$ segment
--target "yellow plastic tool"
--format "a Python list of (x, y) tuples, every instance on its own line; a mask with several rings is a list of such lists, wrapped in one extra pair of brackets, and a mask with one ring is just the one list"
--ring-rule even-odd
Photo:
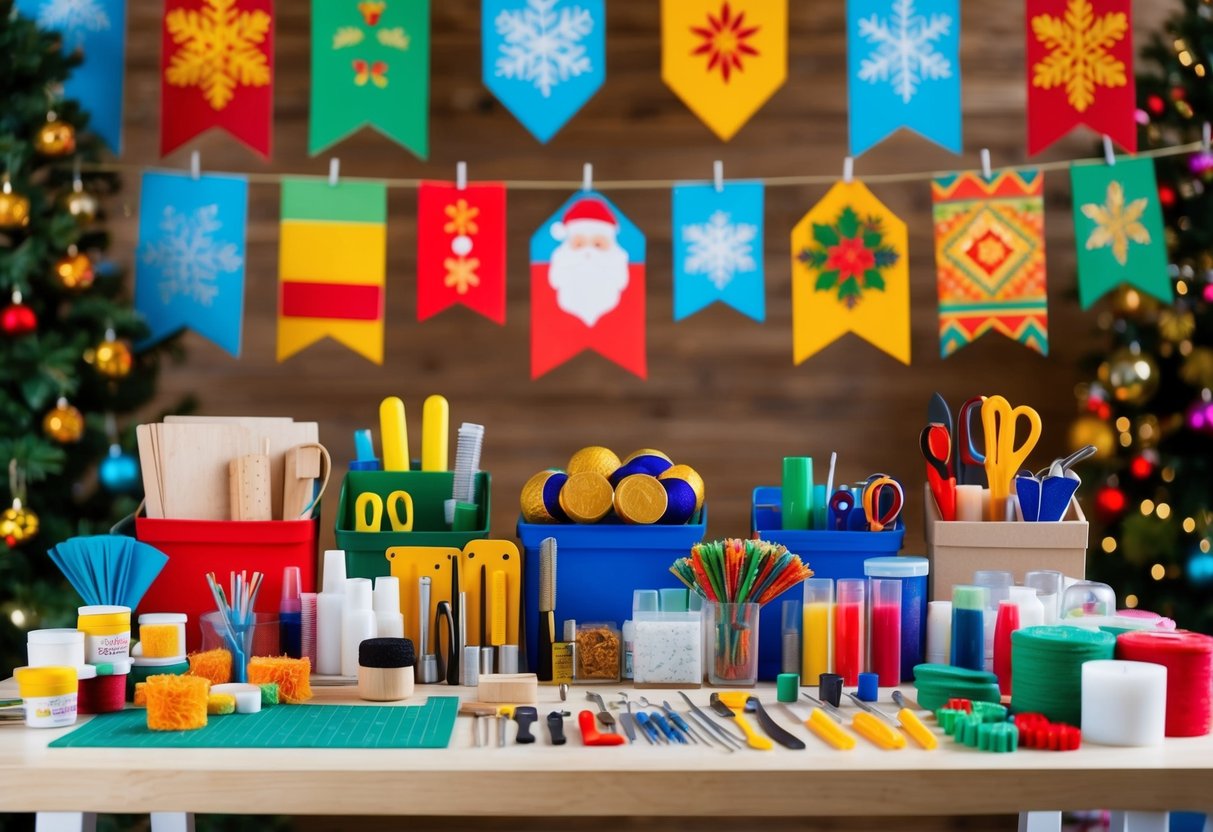
[[(355, 532), (381, 532), (385, 501), (377, 493), (363, 492), (358, 495), (355, 502)], [(392, 532), (402, 532), (412, 531), (414, 514), (412, 496), (407, 492), (398, 490), (390, 493), (386, 501), (386, 507)], [(404, 519), (400, 515), (400, 506), (404, 507)]]
[(506, 641), (507, 624), (506, 575), (500, 569), (490, 573), (489, 606), (488, 614), (490, 619), (488, 623), (489, 639), (490, 645), (496, 647), (504, 645)]
[[(463, 548), (464, 560), (470, 568), (464, 570), (460, 577), (465, 581), (461, 584), (470, 599), (480, 597), (481, 565), (485, 566), (489, 582), (490, 598), (496, 606), (492, 583), (494, 572), (500, 572), (504, 574), (505, 607), (505, 639), (502, 644), (521, 644), (519, 628), (521, 617), (521, 556), (515, 542), (499, 539), (472, 540)], [(469, 603), (467, 613), (469, 644), (478, 643), (480, 628), (479, 603)]]
[(404, 402), (398, 397), (392, 396), (384, 399), (380, 405), (380, 427), (383, 452), (383, 471), (408, 471), (410, 466), (408, 449), (406, 416)]
[[(423, 576), (431, 577), (430, 607), (425, 613), (427, 621), (433, 622), (438, 602), (444, 601), (450, 602), (451, 573), (460, 553), (459, 549), (448, 547), (390, 547), (385, 552), (385, 557), (389, 563), (390, 574), (399, 579), (401, 604), (401, 609), (409, 611), (404, 616), (404, 636), (421, 646), (418, 617), (419, 597), (419, 578)], [(437, 632), (431, 631), (430, 636), (431, 644), (437, 646)], [(478, 610), (478, 604), (468, 604), (469, 611)], [(468, 635), (479, 632), (469, 627)], [(418, 653), (422, 652), (424, 648), (417, 646)], [(478, 575), (480, 570), (464, 570), (474, 572)], [(461, 572), (460, 579), (466, 576)]]
[(908, 708), (901, 708), (897, 714), (898, 721), (907, 734), (925, 750), (935, 750), (938, 746), (938, 739), (913, 711)]
[(749, 746), (759, 750), (771, 750), (774, 744), (772, 740), (756, 732), (744, 715), (744, 710), (747, 699), (751, 694), (746, 691), (729, 691), (718, 693), (719, 700), (732, 712), (734, 720), (745, 735)]
[(422, 431), (421, 468), (424, 471), (449, 471), (448, 462), (449, 440), (449, 406), (447, 401), (442, 395), (431, 395), (425, 399), (423, 406)]
[(809, 730), (832, 747), (839, 750), (852, 750), (856, 745), (856, 739), (840, 725), (834, 721), (819, 708), (813, 708), (805, 724)]
[(865, 711), (860, 711), (853, 716), (851, 727), (857, 733), (883, 750), (899, 750), (906, 746), (905, 737), (898, 730), (879, 718)]

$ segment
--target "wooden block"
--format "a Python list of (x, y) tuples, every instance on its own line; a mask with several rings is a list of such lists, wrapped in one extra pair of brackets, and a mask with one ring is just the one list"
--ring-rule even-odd
[(282, 513), (281, 518), (285, 520), (300, 519), (315, 500), (315, 480), (322, 480), (320, 494), (326, 487), (331, 468), (331, 461), (327, 450), (320, 444), (315, 443), (296, 446), (287, 450), (285, 454)]
[(229, 480), (231, 511), (231, 519), (241, 521), (267, 521), (273, 519), (270, 484), (270, 457), (265, 454), (248, 454), (232, 460), (229, 464)]
[(154, 437), (157, 441), (160, 461), (160, 477), (164, 516), (171, 519), (226, 520), (231, 519), (229, 476), (229, 461), (257, 450), (258, 445), (252, 441), (246, 429), (232, 425), (208, 424), (166, 424), (155, 425)]
[(536, 673), (519, 673), (517, 674), (485, 674), (480, 676), (477, 694), (479, 702), (494, 704), (530, 704), (538, 701), (538, 683)]
[(137, 425), (136, 434), (140, 458), (140, 466), (145, 494), (145, 513), (148, 518), (159, 519), (164, 517), (160, 488), (159, 469), (159, 461), (152, 440), (153, 425)]

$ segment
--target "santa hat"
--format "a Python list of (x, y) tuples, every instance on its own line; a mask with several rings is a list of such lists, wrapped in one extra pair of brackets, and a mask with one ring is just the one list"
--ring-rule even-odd
[(614, 213), (604, 200), (596, 197), (584, 197), (575, 201), (565, 212), (560, 222), (554, 223), (551, 227), (552, 236), (557, 240), (564, 240), (568, 233), (569, 226), (575, 223), (584, 224), (578, 227), (590, 230), (599, 230), (612, 234), (617, 233), (619, 225)]

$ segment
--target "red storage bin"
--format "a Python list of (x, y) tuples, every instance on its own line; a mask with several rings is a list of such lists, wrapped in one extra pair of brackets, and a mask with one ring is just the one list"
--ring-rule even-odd
[(169, 560), (140, 603), (137, 612), (178, 612), (188, 614), (186, 638), (188, 651), (198, 651), (201, 641), (200, 616), (216, 608), (205, 578), (206, 573), (214, 572), (221, 585), (226, 588), (230, 571), (262, 571), (264, 578), (255, 604), (258, 612), (278, 612), (284, 567), (297, 566), (300, 570), (302, 592), (314, 592), (317, 536), (315, 519), (283, 521), (210, 521), (137, 518), (135, 522), (136, 539), (154, 546), (167, 554)]

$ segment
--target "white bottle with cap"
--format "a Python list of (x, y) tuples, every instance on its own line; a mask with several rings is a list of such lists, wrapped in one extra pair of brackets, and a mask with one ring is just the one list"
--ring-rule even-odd
[(1038, 595), (1037, 590), (1031, 587), (1019, 586), (1011, 586), (1010, 591), (1010, 599), (1015, 603), (1019, 610), (1020, 629), (1024, 628), (1043, 625), (1045, 621), (1045, 608)]
[(373, 602), (376, 624), (377, 638), (404, 638), (404, 623), (400, 608), (400, 597), (399, 578), (390, 576), (379, 576), (374, 580)]
[(342, 636), (346, 573), (345, 550), (326, 550), (324, 558), (322, 590), (316, 597), (316, 666), (315, 671), (318, 675), (335, 676), (342, 674)]
[(372, 604), (372, 580), (365, 578), (348, 578), (345, 585), (346, 592), (341, 641), (342, 646), (341, 675), (349, 677), (357, 677), (358, 673), (359, 646), (363, 640), (376, 638), (376, 622)]

